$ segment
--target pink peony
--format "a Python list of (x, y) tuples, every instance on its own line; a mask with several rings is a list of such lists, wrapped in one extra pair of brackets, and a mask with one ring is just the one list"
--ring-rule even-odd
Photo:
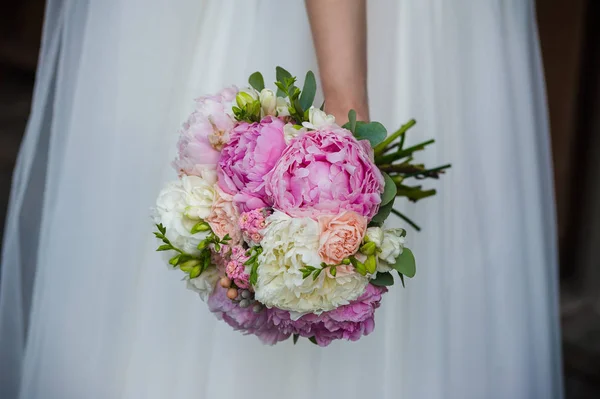
[(271, 345), (289, 338), (290, 334), (283, 332), (272, 323), (271, 318), (271, 313), (266, 309), (258, 313), (254, 313), (251, 306), (247, 308), (241, 308), (239, 304), (227, 298), (226, 293), (226, 289), (217, 286), (208, 299), (208, 304), (209, 310), (215, 314), (218, 318), (223, 320), (235, 330), (243, 332), (245, 334), (256, 334), (263, 343)]
[(286, 146), (283, 134), (284, 121), (269, 116), (264, 118), (260, 123), (242, 123), (235, 127), (231, 133), (229, 143), (224, 146), (218, 166), (218, 174), (219, 184), (222, 190), (234, 196), (234, 201), (239, 209), (243, 212), (272, 205), (271, 201), (265, 194), (264, 177), (273, 167), (279, 159)]
[(204, 97), (197, 99), (196, 109), (189, 117), (181, 129), (178, 144), (178, 157), (174, 162), (174, 166), (179, 174), (198, 175), (203, 168), (215, 168), (220, 156), (220, 151), (223, 145), (229, 141), (229, 135), (235, 124), (235, 120), (231, 115), (231, 103), (235, 98), (238, 88), (232, 87), (224, 90), (217, 95)]
[(329, 265), (336, 265), (341, 263), (344, 259), (357, 252), (366, 232), (367, 226), (367, 221), (365, 217), (349, 210), (334, 216), (330, 215), (322, 215), (318, 217), (320, 232), (319, 254), (323, 262)]
[(229, 244), (234, 245), (241, 244), (242, 240), (242, 233), (238, 226), (238, 212), (232, 201), (233, 199), (231, 195), (223, 192), (217, 186), (215, 192), (216, 196), (212, 206), (210, 214), (205, 220), (210, 226), (213, 232), (221, 239), (225, 237), (228, 233), (231, 239)]
[(336, 214), (343, 210), (351, 210), (370, 219), (377, 213), (384, 187), (384, 178), (373, 161), (372, 149), (367, 141), (357, 141), (348, 130), (340, 128), (327, 128), (323, 130), (310, 131), (292, 141), (275, 166), (265, 177), (265, 187), (267, 195), (272, 197), (274, 207), (293, 216), (308, 216), (316, 219), (319, 214)]
[(276, 309), (270, 309), (270, 318), (283, 334), (296, 334), (307, 338), (314, 337), (319, 346), (328, 346), (333, 340), (342, 339), (355, 341), (372, 332), (374, 328), (374, 311), (379, 307), (382, 295), (388, 289), (368, 284), (364, 293), (356, 300), (351, 303), (320, 315), (310, 314), (305, 315), (296, 320), (291, 320), (289, 312)]

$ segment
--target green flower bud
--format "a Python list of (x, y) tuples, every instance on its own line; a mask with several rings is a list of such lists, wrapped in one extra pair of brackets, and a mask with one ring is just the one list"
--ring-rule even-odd
[(209, 224), (203, 221), (201, 221), (193, 226), (191, 230), (191, 234), (195, 234), (199, 232), (205, 232), (210, 230), (211, 229)]
[(171, 265), (176, 266), (178, 264), (181, 254), (178, 254), (170, 259), (169, 262)]
[(255, 100), (259, 99), (258, 98), (258, 95), (253, 91), (247, 90), (249, 91), (241, 91), (237, 94), (236, 99), (237, 106), (244, 110), (249, 104), (253, 104)]
[(376, 251), (377, 247), (375, 243), (371, 241), (365, 244), (360, 248), (360, 252), (366, 255), (373, 255)]
[(342, 260), (342, 264), (345, 265), (350, 265), (351, 263), (350, 259), (346, 258)]
[(365, 266), (368, 273), (372, 274), (376, 272), (377, 266), (376, 256), (372, 254), (368, 256), (366, 261), (365, 262)]
[(355, 265), (355, 269), (359, 274), (363, 275), (363, 276), (367, 274), (366, 265), (361, 262), (357, 261)]
[(201, 272), (201, 270), (200, 266), (194, 266), (190, 272), (190, 279), (193, 279), (199, 276)]
[(204, 240), (200, 242), (197, 247), (198, 250), (204, 250), (207, 246), (209, 243), (209, 241), (208, 240)]
[(337, 269), (336, 266), (332, 266), (330, 269), (330, 274), (334, 277), (335, 277), (337, 273)]
[(192, 259), (185, 262), (184, 262), (180, 265), (180, 269), (185, 272), (188, 273), (194, 268), (201, 263), (200, 262), (200, 261), (196, 259)]

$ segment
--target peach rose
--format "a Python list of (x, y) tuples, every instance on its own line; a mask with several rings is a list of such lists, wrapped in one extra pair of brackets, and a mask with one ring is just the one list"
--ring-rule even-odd
[(223, 238), (227, 233), (231, 238), (230, 245), (237, 245), (242, 243), (242, 235), (238, 225), (239, 214), (233, 202), (233, 196), (224, 192), (217, 186), (215, 190), (216, 195), (211, 210), (210, 214), (205, 220), (210, 226), (212, 230), (218, 237)]
[(366, 232), (367, 224), (367, 219), (363, 216), (353, 211), (346, 211), (334, 216), (326, 215), (320, 216), (318, 219), (320, 230), (319, 254), (324, 263), (330, 265), (335, 265), (340, 264), (342, 260), (357, 252)]

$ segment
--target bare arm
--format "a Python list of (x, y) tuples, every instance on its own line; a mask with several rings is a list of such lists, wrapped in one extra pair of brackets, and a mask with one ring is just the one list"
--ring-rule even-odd
[(350, 109), (356, 109), (358, 120), (368, 120), (367, 71), (366, 42), (366, 0), (306, 0), (306, 5), (317, 55), (320, 73), (325, 99), (325, 107), (327, 112), (334, 115), (339, 124), (347, 122), (347, 114)]

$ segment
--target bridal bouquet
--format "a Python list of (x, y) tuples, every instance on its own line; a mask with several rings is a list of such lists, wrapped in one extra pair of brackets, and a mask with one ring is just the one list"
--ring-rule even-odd
[(162, 243), (157, 250), (166, 252), (169, 266), (184, 273), (188, 287), (198, 292), (213, 313), (236, 330), (258, 336), (264, 343), (273, 344), (293, 336), (293, 341), (302, 336), (323, 347), (338, 339), (356, 340), (374, 330), (374, 314), (387, 288), (394, 283), (393, 272), (402, 280), (415, 276), (415, 260), (410, 250), (404, 246), (406, 231), (400, 228), (383, 228), (384, 222), (392, 212), (414, 225), (410, 220), (393, 209), (395, 197), (404, 196), (413, 201), (433, 195), (435, 191), (407, 185), (405, 179), (438, 177), (448, 165), (432, 169), (412, 163), (414, 151), (422, 150), (430, 141), (405, 149), (403, 137), (414, 121), (408, 123), (389, 136), (381, 123), (357, 121), (355, 112), (350, 110), (348, 123), (342, 126), (336, 124), (334, 117), (313, 106), (316, 89), (315, 75), (308, 71), (301, 91), (289, 72), (277, 67), (277, 92), (264, 87), (264, 79), (258, 72), (251, 75), (247, 89), (227, 88), (216, 95), (198, 98), (195, 110), (182, 127), (178, 144), (178, 156), (174, 163), (180, 178), (168, 184), (159, 194), (155, 208), (156, 236)]

